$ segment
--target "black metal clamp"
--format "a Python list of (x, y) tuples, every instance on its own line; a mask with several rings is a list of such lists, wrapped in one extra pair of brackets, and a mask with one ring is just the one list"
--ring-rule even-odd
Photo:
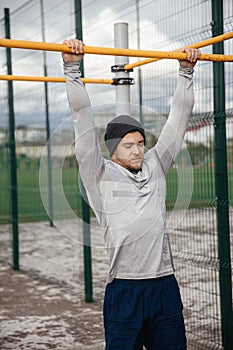
[(124, 65), (113, 65), (115, 66), (111, 66), (111, 71), (112, 73), (125, 72), (133, 72), (133, 68), (127, 69), (123, 68), (126, 66)]
[(124, 77), (122, 78), (113, 78), (113, 82), (112, 85), (134, 85), (135, 81), (134, 78)]

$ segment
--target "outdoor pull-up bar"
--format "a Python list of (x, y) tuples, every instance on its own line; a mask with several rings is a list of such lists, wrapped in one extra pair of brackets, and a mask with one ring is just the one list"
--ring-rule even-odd
[[(47, 76), (24, 76), (6, 75), (0, 75), (0, 80), (15, 81), (25, 81), (44, 82), (55, 82), (62, 83), (66, 82), (66, 78), (57, 77)], [(83, 83), (102, 84), (113, 84), (114, 80), (112, 79), (108, 79), (88, 78), (82, 78)]]
[[(187, 59), (187, 53), (173, 52), (154, 51), (142, 50), (137, 50), (117, 48), (100, 47), (90, 46), (84, 46), (83, 50), (85, 54), (91, 54), (108, 55), (119, 56), (142, 57), (152, 58), (175, 59), (183, 60)], [(73, 51), (64, 44), (59, 44), (39, 42), (26, 41), (0, 38), (0, 46), (5, 47), (16, 48), (37, 50), (52, 51), (56, 51), (70, 53)], [(211, 61), (218, 61), (233, 62), (233, 55), (209, 54), (201, 54), (200, 59), (198, 60)]]
[[(218, 43), (229, 39), (233, 38), (233, 32), (229, 32), (229, 33), (224, 34), (214, 37), (186, 46), (188, 48), (200, 48)], [(156, 59), (149, 58), (151, 59), (147, 59), (128, 64), (123, 67), (127, 70), (129, 70), (133, 68), (160, 60), (160, 58), (154, 58)], [(173, 50), (172, 52), (177, 52), (177, 50)]]

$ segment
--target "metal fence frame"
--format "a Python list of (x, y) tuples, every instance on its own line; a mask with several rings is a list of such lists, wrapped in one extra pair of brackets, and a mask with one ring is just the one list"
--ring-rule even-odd
[[(229, 209), (228, 169), (227, 160), (226, 121), (226, 114), (229, 113), (225, 108), (224, 76), (224, 63), (213, 63), (213, 69), (214, 91), (214, 106), (213, 117), (210, 121), (214, 127), (215, 135), (214, 151), (215, 181), (215, 195), (212, 204), (209, 209), (209, 215), (213, 215), (216, 210), (218, 245), (218, 255), (214, 261), (210, 260), (205, 265), (214, 275), (219, 273), (219, 286), (216, 285), (216, 297), (218, 297), (220, 302), (221, 315), (220, 319), (221, 323), (221, 338), (222, 344), (216, 344), (216, 349), (231, 350), (233, 345), (233, 337), (232, 328), (233, 324), (232, 303), (232, 267), (231, 265), (232, 259), (230, 229), (230, 219), (229, 215), (232, 211), (231, 206)], [(18, 230), (17, 183), (17, 173), (15, 149), (15, 127), (14, 125), (13, 86), (12, 82), (8, 82), (9, 120), (9, 132), (10, 138), (9, 142), (11, 158), (11, 192), (12, 214), (11, 218), (13, 238), (13, 269), (19, 269), (19, 253)], [(212, 12), (212, 32), (213, 36), (219, 35), (224, 32), (223, 23), (224, 25), (223, 10), (224, 2), (216, 0), (211, 0)], [(195, 349), (214, 349), (213, 342), (200, 339), (188, 332), (190, 344)], [(192, 256), (183, 256), (175, 253), (178, 265), (187, 262)], [(11, 61), (11, 51), (7, 48), (7, 54), (8, 74), (12, 74)], [(213, 47), (213, 53), (224, 53), (223, 44), (219, 43)], [(6, 21), (6, 37), (10, 37), (9, 22)], [(197, 263), (194, 258), (192, 266), (200, 266), (200, 261)], [(140, 99), (143, 105), (143, 98), (141, 94)], [(199, 123), (199, 119), (191, 123)], [(205, 264), (204, 256), (201, 264)], [(143, 84), (143, 75), (140, 74)], [(76, 1), (76, 6), (81, 3)], [(6, 12), (6, 18), (10, 14)], [(88, 217), (84, 221), (88, 223)]]

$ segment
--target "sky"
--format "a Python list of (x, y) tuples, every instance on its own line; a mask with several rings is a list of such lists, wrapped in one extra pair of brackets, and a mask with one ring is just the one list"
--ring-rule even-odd
[[(177, 0), (175, 3), (168, 0), (162, 2), (164, 6), (155, 7), (159, 0), (140, 0), (140, 44), (143, 49), (161, 50), (168, 51), (183, 46), (183, 40), (188, 44), (205, 39), (211, 35), (210, 28), (211, 14), (208, 8), (210, 1), (203, 1), (199, 0), (191, 1)], [(83, 0), (83, 28), (84, 40), (87, 45), (114, 47), (114, 22), (125, 21), (129, 23), (129, 48), (137, 48), (137, 26), (135, 8), (135, 0), (111, 2), (107, 0)], [(170, 104), (175, 83), (176, 72), (178, 66), (176, 60), (164, 60), (157, 63), (143, 66), (141, 70), (144, 78), (148, 83), (144, 88), (144, 103), (163, 112), (168, 111)], [(4, 7), (8, 7), (12, 16), (12, 38), (37, 41), (42, 41), (40, 28), (41, 22), (39, 0), (0, 0), (0, 18), (2, 17)], [(44, 0), (45, 16), (45, 34), (47, 42), (61, 42), (68, 37), (74, 37), (75, 33), (74, 29), (73, 0)], [(210, 63), (201, 63), (197, 65), (195, 77), (196, 99), (195, 112), (205, 112), (213, 108), (212, 94), (210, 90), (212, 70)], [(39, 52), (30, 52), (26, 50), (14, 50), (12, 53), (14, 74), (21, 75), (43, 75), (43, 55)], [(38, 84), (32, 91), (32, 84), (18, 82), (14, 84), (14, 91), (17, 96), (16, 107), (19, 112), (26, 115), (29, 110), (35, 110), (38, 99), (43, 100), (43, 86)], [(95, 55), (85, 55), (85, 77), (113, 78), (110, 67), (114, 64), (114, 57), (106, 57)], [(104, 86), (88, 85), (87, 88), (92, 100), (93, 105), (108, 103), (114, 103), (115, 97), (114, 87)], [(52, 113), (60, 114), (64, 113), (63, 108), (66, 98), (65, 87), (58, 84), (50, 88), (51, 99), (50, 106)], [(48, 76), (63, 76), (61, 54), (54, 53), (47, 53)], [(228, 86), (227, 97), (227, 108), (233, 108), (232, 103), (233, 86), (232, 79), (232, 65), (226, 64)], [(137, 87), (138, 68), (130, 75), (136, 79), (136, 84), (132, 88), (133, 100), (137, 97)], [(6, 69), (3, 55), (0, 55), (1, 75)], [(232, 55), (233, 50), (228, 43), (227, 47)], [(1, 36), (3, 36), (3, 22), (1, 22)], [(30, 97), (25, 104), (25, 97), (30, 93)], [(209, 47), (201, 52), (211, 52)], [(30, 6), (19, 8), (28, 2)], [(135, 62), (136, 58), (130, 58), (129, 62)], [(228, 12), (232, 11), (232, 6), (228, 6)], [(155, 84), (151, 81), (155, 76)], [(224, 0), (226, 4), (231, 0)]]
[(3, 9), (6, 8), (10, 8), (12, 12), (13, 11), (20, 6), (26, 2), (23, 0), (1, 0), (0, 2), (1, 14), (1, 18), (4, 12)]

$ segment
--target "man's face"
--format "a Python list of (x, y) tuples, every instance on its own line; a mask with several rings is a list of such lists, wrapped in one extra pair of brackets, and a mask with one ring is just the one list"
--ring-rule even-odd
[(125, 135), (119, 143), (113, 155), (112, 156), (112, 161), (118, 164), (131, 171), (136, 171), (140, 170), (144, 157), (144, 139), (140, 132), (136, 131), (135, 132), (131, 132)]

